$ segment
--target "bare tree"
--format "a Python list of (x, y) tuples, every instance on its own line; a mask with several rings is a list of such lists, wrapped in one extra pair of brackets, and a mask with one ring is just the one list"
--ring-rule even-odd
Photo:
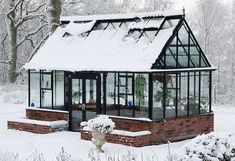
[[(19, 48), (24, 42), (29, 41), (33, 47), (34, 41), (30, 38), (33, 36), (43, 29), (47, 24), (45, 20), (46, 16), (44, 15), (42, 11), (45, 7), (45, 3), (38, 4), (35, 8), (30, 8), (32, 7), (31, 2), (31, 0), (10, 0), (8, 1), (7, 2), (8, 8), (8, 12), (6, 13), (7, 23), (7, 34), (9, 41), (9, 49), (8, 58), (6, 62), (8, 65), (8, 78), (10, 83), (14, 83), (19, 73), (17, 71), (17, 60), (18, 52), (17, 52)], [(35, 19), (39, 20), (41, 25), (35, 29), (26, 32), (28, 33), (23, 36), (23, 37), (19, 38), (19, 31), (24, 25), (25, 24)]]

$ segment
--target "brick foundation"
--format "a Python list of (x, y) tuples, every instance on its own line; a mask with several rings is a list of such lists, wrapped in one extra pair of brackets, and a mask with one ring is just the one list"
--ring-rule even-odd
[[(165, 121), (147, 121), (130, 119), (120, 118), (115, 117), (111, 119), (115, 122), (116, 128), (114, 129), (130, 131), (134, 132), (146, 130), (152, 133), (149, 135), (135, 137), (110, 135), (107, 136), (107, 142), (123, 144), (125, 145), (138, 146), (136, 147), (152, 144), (156, 144), (163, 143), (169, 141), (177, 141), (186, 139), (191, 138), (204, 133), (208, 133), (214, 130), (214, 113), (205, 114), (192, 116), (188, 116), (177, 118), (169, 119)], [(89, 131), (81, 130), (81, 138), (87, 140), (91, 140), (91, 135)]]
[[(69, 122), (69, 113), (65, 111), (47, 110), (36, 108), (27, 108), (26, 111), (26, 115), (27, 119), (33, 120), (46, 121), (50, 122), (54, 121), (58, 121), (63, 120)], [(45, 134), (54, 132), (59, 131), (68, 130), (68, 125), (65, 126), (53, 127), (45, 125), (41, 125), (36, 123), (31, 123), (15, 121), (8, 121), (8, 129), (13, 129), (23, 131), (31, 132), (41, 134)]]
[(31, 124), (19, 122), (13, 121), (8, 121), (8, 129), (12, 129), (17, 130), (30, 132), (40, 134), (45, 134), (54, 132), (59, 131), (68, 130), (68, 126), (60, 127), (56, 128), (48, 126), (43, 125)]
[(30, 109), (32, 108), (28, 109), (26, 109), (26, 117), (29, 119), (45, 121), (53, 121), (62, 120), (69, 121), (69, 116), (68, 112), (64, 111), (64, 112), (62, 111), (50, 110), (36, 109), (38, 108), (32, 109), (34, 108)]
[[(140, 147), (148, 145), (152, 144), (151, 143), (151, 134), (139, 136), (129, 136), (118, 134), (107, 134), (105, 138), (107, 142), (112, 143), (125, 145), (130, 146), (136, 147)], [(91, 140), (92, 136), (90, 131), (81, 130), (81, 139), (87, 140)]]

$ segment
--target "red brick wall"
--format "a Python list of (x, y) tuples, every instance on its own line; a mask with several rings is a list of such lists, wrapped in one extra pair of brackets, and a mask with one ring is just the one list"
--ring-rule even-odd
[[(117, 143), (126, 145), (137, 146), (142, 146), (150, 144), (159, 143), (170, 141), (176, 141), (190, 138), (194, 137), (203, 133), (208, 133), (214, 131), (214, 113), (199, 115), (192, 116), (188, 116), (177, 118), (170, 119), (168, 120), (159, 122), (155, 121), (150, 122), (148, 121), (144, 121), (136, 120), (121, 118), (111, 118), (115, 122), (116, 128), (114, 128), (120, 130), (133, 131), (133, 132), (146, 130), (151, 132), (152, 134), (147, 137), (146, 136), (130, 137), (118, 135), (111, 135), (107, 137), (107, 142)], [(81, 129), (81, 139), (91, 140), (91, 136), (90, 132), (85, 131)]]
[(32, 109), (26, 109), (26, 117), (29, 119), (39, 120), (46, 121), (51, 121), (64, 120), (69, 121), (69, 115), (70, 114), (61, 112), (53, 111), (47, 111)]
[(64, 127), (63, 130), (60, 126), (60, 128), (53, 128), (49, 126), (39, 125), (35, 124), (31, 124), (19, 122), (12, 121), (8, 121), (8, 129), (13, 129), (23, 131), (31, 132), (41, 134), (45, 134), (58, 131), (67, 130), (68, 130), (68, 127)]
[(142, 131), (147, 130), (148, 132), (150, 128), (151, 130), (151, 121), (146, 121), (131, 119), (120, 118), (114, 117), (109, 117), (111, 118), (114, 123), (115, 121), (115, 127), (116, 125), (115, 129), (119, 130), (123, 130), (135, 132), (138, 131)]
[[(113, 134), (109, 134), (105, 137), (107, 142), (112, 143), (126, 145), (128, 146), (139, 147), (145, 146), (151, 144), (151, 136), (150, 134), (141, 136), (135, 136), (135, 137), (120, 135)], [(81, 130), (81, 138), (85, 140), (91, 140), (92, 136), (90, 131), (87, 131)]]
[(211, 113), (209, 114), (200, 115), (192, 116), (187, 116), (179, 118), (171, 119), (165, 121), (167, 122), (153, 122), (151, 131), (152, 133), (152, 142), (157, 142), (176, 141), (194, 137), (203, 133), (208, 133), (213, 131), (214, 129), (214, 115), (215, 114)]

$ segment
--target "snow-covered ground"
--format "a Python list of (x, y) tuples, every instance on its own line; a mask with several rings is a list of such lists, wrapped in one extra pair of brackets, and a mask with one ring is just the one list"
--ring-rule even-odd
[[(46, 161), (55, 161), (55, 157), (60, 153), (62, 148), (64, 148), (64, 150), (77, 158), (81, 158), (84, 161), (89, 161), (88, 154), (91, 148), (94, 148), (94, 146), (90, 141), (80, 140), (80, 133), (76, 132), (60, 132), (49, 134), (44, 134), (44, 135), (18, 131), (12, 130), (7, 130), (7, 120), (25, 117), (25, 107), (27, 107), (26, 103), (22, 104), (4, 103), (3, 101), (3, 97), (0, 93), (0, 150), (7, 151), (11, 151), (17, 153), (22, 157), (26, 157), (33, 153), (36, 150), (42, 153)], [(107, 143), (104, 146), (104, 150), (108, 153), (115, 155), (122, 155), (128, 153), (129, 150), (134, 151), (135, 154), (139, 155), (143, 154), (144, 155), (158, 156), (157, 157), (159, 161), (164, 161), (168, 154), (168, 144), (160, 145), (148, 146), (140, 148), (132, 148), (127, 146), (115, 144)], [(235, 132), (235, 126), (233, 126), (235, 119), (235, 108), (222, 106), (212, 108), (215, 112), (215, 132)], [(180, 153), (183, 146), (191, 140), (182, 141), (170, 144), (170, 149), (172, 153)], [(101, 157), (105, 157), (105, 155), (101, 153)]]

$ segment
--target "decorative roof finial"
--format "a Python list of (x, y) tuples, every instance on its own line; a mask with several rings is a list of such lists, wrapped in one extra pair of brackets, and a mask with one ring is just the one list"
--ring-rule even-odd
[(182, 10), (183, 14), (183, 17), (185, 17), (185, 10), (184, 5)]

